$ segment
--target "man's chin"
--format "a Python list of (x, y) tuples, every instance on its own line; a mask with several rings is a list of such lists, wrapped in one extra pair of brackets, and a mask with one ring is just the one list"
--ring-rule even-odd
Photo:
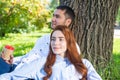
[(56, 26), (57, 25), (52, 25), (51, 27), (53, 30)]

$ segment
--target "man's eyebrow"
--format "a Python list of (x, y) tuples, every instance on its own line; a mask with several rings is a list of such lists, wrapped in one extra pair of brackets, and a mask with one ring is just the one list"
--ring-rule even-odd
[(57, 14), (53, 14), (53, 16), (60, 16)]

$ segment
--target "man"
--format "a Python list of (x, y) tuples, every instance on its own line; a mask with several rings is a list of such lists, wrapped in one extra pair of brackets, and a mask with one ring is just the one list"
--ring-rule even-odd
[[(49, 51), (49, 50), (50, 34), (46, 35), (38, 39), (34, 47), (30, 52), (25, 55), (21, 57), (14, 58), (14, 60), (12, 61), (13, 57), (11, 57), (11, 59), (7, 61), (4, 59), (5, 58), (1, 56), (0, 61), (0, 74), (11, 72), (11, 71), (21, 69), (21, 67), (25, 64), (29, 64), (33, 61), (37, 59), (42, 57), (43, 56), (47, 56)], [(58, 6), (55, 10), (53, 14), (52, 22), (51, 23), (51, 28), (53, 29), (58, 25), (64, 25), (68, 26), (73, 22), (75, 15), (73, 11), (70, 7), (66, 6)], [(79, 49), (78, 51), (80, 52)], [(11, 65), (12, 62), (12, 66)], [(6, 66), (6, 70), (5, 68)]]

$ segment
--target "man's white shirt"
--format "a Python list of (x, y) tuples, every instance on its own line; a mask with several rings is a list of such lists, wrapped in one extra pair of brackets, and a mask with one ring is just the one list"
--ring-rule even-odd
[[(46, 57), (48, 55), (49, 51), (50, 38), (50, 34), (47, 34), (41, 37), (37, 40), (35, 45), (31, 51), (26, 54), (26, 55), (14, 58), (13, 64), (17, 65), (17, 68), (16, 66), (15, 70), (20, 68), (20, 67), (26, 63), (28, 64), (37, 59), (42, 57), (42, 56)], [(77, 43), (76, 44), (77, 48), (79, 53), (80, 53), (80, 49)]]
[(42, 56), (47, 56), (49, 52), (50, 36), (50, 34), (47, 34), (41, 37), (37, 40), (35, 45), (31, 51), (26, 54), (26, 55), (14, 58), (13, 63), (14, 64), (15, 64), (18, 66), (14, 69), (17, 69), (21, 67), (24, 63), (28, 63), (28, 64), (33, 61), (41, 57)]

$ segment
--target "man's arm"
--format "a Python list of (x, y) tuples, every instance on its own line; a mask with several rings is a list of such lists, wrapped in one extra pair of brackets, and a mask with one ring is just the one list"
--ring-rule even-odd
[(30, 78), (30, 79), (34, 79), (36, 76), (36, 72), (39, 72), (42, 68), (43, 67), (46, 60), (46, 57), (42, 57), (39, 59), (35, 60), (30, 63), (31, 64), (26, 63), (20, 68), (11, 72), (12, 73), (8, 73), (0, 75), (0, 79), (3, 80), (26, 80)]
[(4, 73), (9, 72), (11, 69), (11, 64), (6, 63), (4, 60), (4, 58), (3, 60), (1, 56), (0, 59), (0, 75)]
[[(15, 69), (17, 69), (20, 68), (22, 65), (24, 65), (24, 63), (29, 63), (30, 64), (33, 61), (41, 57), (41, 56), (47, 56), (49, 51), (50, 34), (45, 35), (39, 38), (36, 42), (35, 46), (33, 48), (29, 53), (27, 53), (26, 55), (22, 56), (22, 58), (20, 57), (20, 59), (19, 60), (14, 60), (14, 62), (13, 63), (18, 65)], [(19, 65), (18, 65), (19, 64)]]
[(34, 60), (35, 60), (41, 56), (42, 55), (43, 56), (47, 56), (49, 49), (49, 43), (50, 37), (49, 39), (50, 35), (46, 35), (42, 37), (37, 40), (35, 45), (32, 50), (25, 55), (24, 56), (14, 57), (16, 58), (10, 57), (12, 58), (8, 61), (7, 61), (2, 58), (0, 58), (0, 74), (7, 73), (13, 71), (16, 67), (18, 69), (19, 68), (23, 65), (25, 64), (23, 63), (29, 63)]

